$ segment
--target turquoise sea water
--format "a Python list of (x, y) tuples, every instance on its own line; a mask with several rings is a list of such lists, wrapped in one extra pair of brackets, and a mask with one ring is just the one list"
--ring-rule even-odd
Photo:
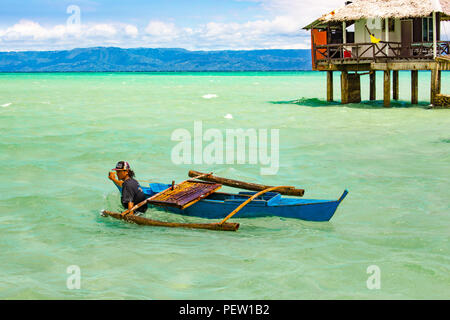
[[(429, 73), (420, 73), (419, 106), (409, 105), (409, 73), (400, 73), (400, 100), (388, 109), (382, 107), (382, 102), (342, 105), (325, 103), (325, 73), (291, 72), (286, 73), (54, 74), (0, 74), (0, 83), (0, 203), (0, 299), (365, 299), (450, 298), (450, 231), (450, 110), (428, 110)], [(305, 198), (337, 199), (346, 187), (350, 192), (330, 222), (318, 223), (279, 218), (235, 219), (242, 225), (237, 233), (135, 226), (98, 215), (101, 209), (120, 210), (119, 192), (107, 178), (108, 171), (119, 160), (127, 160), (134, 168), (138, 179), (165, 182), (185, 180), (189, 169), (213, 171), (218, 175), (266, 184), (293, 185), (306, 189)], [(279, 172), (272, 176), (260, 176), (260, 165), (241, 164), (219, 165), (176, 165), (171, 162), (172, 132), (180, 127), (193, 132), (194, 120), (201, 120), (205, 129), (280, 129)], [(67, 266), (78, 265), (81, 271), (81, 289), (67, 289)], [(205, 221), (150, 209), (145, 215), (166, 221)], [(369, 290), (367, 267), (379, 266), (381, 289)], [(450, 92), (450, 74), (444, 72), (442, 92)], [(362, 80), (363, 100), (368, 98), (368, 79), (366, 75)], [(381, 73), (378, 77), (378, 98), (382, 97)], [(336, 74), (335, 97), (339, 101), (339, 81)]]

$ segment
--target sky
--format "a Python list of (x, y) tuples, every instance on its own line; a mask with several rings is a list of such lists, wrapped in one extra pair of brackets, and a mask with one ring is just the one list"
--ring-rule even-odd
[(190, 50), (286, 49), (310, 48), (310, 34), (301, 28), (324, 14), (343, 5), (345, 0), (125, 0), (0, 0), (0, 51), (49, 50), (59, 50), (83, 47), (108, 46), (127, 48), (143, 47), (162, 48), (184, 48)]
[[(310, 47), (310, 33), (301, 29), (322, 15), (344, 5), (345, 0), (0, 0), (0, 51), (51, 50), (60, 50), (86, 47), (107, 46), (126, 48), (146, 47), (151, 48), (181, 48), (192, 50), (305, 49)], [(450, 29), (447, 22), (448, 33)]]

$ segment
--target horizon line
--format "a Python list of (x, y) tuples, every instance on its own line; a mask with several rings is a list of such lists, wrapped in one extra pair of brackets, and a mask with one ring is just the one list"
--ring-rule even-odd
[(70, 49), (55, 49), (57, 50), (48, 49), (38, 50), (40, 49), (24, 50), (12, 50), (4, 51), (0, 50), (0, 53), (16, 53), (21, 52), (19, 53), (30, 52), (57, 52), (78, 50), (87, 49), (119, 49), (124, 50), (147, 49), (151, 49), (156, 50), (160, 49), (165, 50), (181, 50), (191, 52), (210, 52), (233, 51), (267, 51), (271, 50), (294, 51), (311, 51), (311, 49), (297, 49), (291, 48), (287, 49), (283, 48), (273, 48), (251, 49), (218, 49), (214, 50), (200, 49), (193, 50), (179, 47), (136, 47), (126, 48), (114, 46), (94, 46), (90, 47), (78, 47)]

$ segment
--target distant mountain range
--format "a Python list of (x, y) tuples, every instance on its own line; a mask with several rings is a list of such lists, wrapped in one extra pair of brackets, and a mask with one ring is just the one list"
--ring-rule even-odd
[(97, 47), (93, 48), (85, 48), (62, 51), (0, 52), (0, 72), (109, 72), (182, 71), (277, 71), (300, 70), (311, 70), (311, 55), (310, 50), (286, 50), (280, 49), (252, 50), (198, 51), (191, 51), (177, 48), (159, 49), (144, 48), (126, 49), (111, 47)]

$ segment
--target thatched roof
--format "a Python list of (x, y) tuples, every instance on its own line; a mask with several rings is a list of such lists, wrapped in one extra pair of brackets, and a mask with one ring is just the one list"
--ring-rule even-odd
[(433, 11), (443, 13), (443, 20), (450, 18), (450, 0), (356, 0), (351, 3), (324, 15), (303, 29), (310, 29), (329, 22), (350, 21), (372, 18), (401, 18), (424, 17), (431, 15)]

